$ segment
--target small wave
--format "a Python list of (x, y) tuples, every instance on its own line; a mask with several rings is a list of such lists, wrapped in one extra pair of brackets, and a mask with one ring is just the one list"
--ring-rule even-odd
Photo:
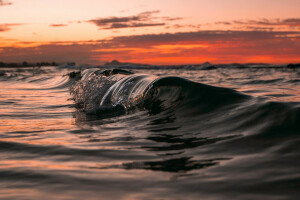
[(173, 70), (208, 70), (229, 69), (248, 69), (263, 70), (267, 69), (282, 70), (295, 70), (299, 69), (300, 64), (290, 64), (286, 65), (282, 64), (271, 64), (257, 63), (241, 64), (237, 63), (229, 64), (212, 64), (208, 62), (207, 62), (200, 64), (196, 64), (174, 65), (163, 65), (165, 66), (157, 65), (140, 64), (134, 63), (110, 62), (112, 63), (107, 63), (104, 65), (95, 66), (85, 65), (76, 66), (74, 65), (63, 65), (59, 66), (59, 69), (79, 70), (92, 69), (96, 67), (96, 68), (104, 70), (108, 68), (111, 69), (115, 68), (122, 69), (133, 70), (137, 69), (152, 70), (158, 70), (162, 69)]
[(281, 82), (285, 80), (286, 79), (280, 78), (276, 78), (278, 79), (263, 80), (252, 80), (248, 82), (244, 83), (247, 85), (258, 84), (267, 84)]

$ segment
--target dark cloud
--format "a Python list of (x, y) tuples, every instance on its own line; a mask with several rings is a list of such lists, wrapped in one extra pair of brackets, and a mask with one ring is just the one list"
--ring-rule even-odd
[(49, 26), (54, 27), (59, 27), (68, 26), (68, 24), (52, 24)]
[(243, 29), (251, 30), (256, 31), (271, 31), (275, 30), (275, 28), (270, 26), (253, 26), (249, 25), (251, 26), (244, 26)]
[[(159, 13), (158, 9), (155, 11), (149, 11), (140, 13), (137, 15), (122, 17), (114, 17), (102, 18), (92, 19), (86, 22), (92, 23), (96, 25), (101, 29), (111, 29), (130, 28), (144, 27), (159, 26), (163, 26), (167, 24), (163, 21), (172, 21), (179, 20), (182, 18), (161, 17), (153, 17), (153, 15)], [(162, 22), (158, 22), (155, 20), (162, 20)]]
[[(108, 54), (107, 58), (112, 58), (116, 59), (120, 58), (129, 61), (148, 63), (161, 63), (165, 60), (165, 64), (170, 63), (176, 63), (176, 59), (182, 63), (188, 63), (190, 58), (196, 60), (192, 62), (200, 62), (202, 59), (219, 63), (242, 62), (260, 62), (255, 58), (261, 59), (265, 62), (277, 63), (278, 62), (291, 62), (300, 56), (298, 49), (300, 44), (300, 32), (292, 31), (281, 32), (281, 31), (199, 31), (195, 32), (184, 32), (160, 34), (137, 35), (131, 36), (124, 36), (116, 37), (106, 43), (107, 48), (114, 48), (115, 50), (111, 52), (105, 49), (101, 52), (97, 53)], [(146, 53), (141, 50), (135, 50), (136, 48), (148, 51)], [(120, 47), (120, 51), (115, 51)], [(114, 58), (111, 53), (115, 54)], [(166, 46), (166, 50), (162, 49)], [(184, 48), (190, 46), (190, 48)], [(173, 48), (170, 50), (167, 48)]]
[(163, 20), (168, 21), (174, 21), (181, 20), (184, 18), (178, 17), (162, 17)]
[(11, 2), (7, 2), (3, 0), (0, 0), (0, 6), (12, 5), (12, 3)]
[(126, 28), (132, 28), (143, 27), (158, 26), (162, 26), (166, 24), (164, 23), (133, 23), (129, 24), (123, 23), (114, 23), (109, 27), (103, 29), (111, 29)]
[[(43, 44), (39, 45), (33, 42), (32, 43), (33, 47), (2, 47), (2, 51), (0, 51), (0, 56), (4, 62), (21, 62), (25, 61), (34, 62), (39, 62), (43, 61), (52, 62), (52, 61), (59, 62), (76, 62), (81, 63), (92, 62), (91, 58), (93, 55), (93, 51), (99, 47), (99, 44), (92, 44), (88, 42), (84, 44), (79, 44), (79, 42), (69, 43), (64, 44), (63, 42), (55, 42), (48, 44)], [(31, 43), (27, 43), (28, 46)]]
[(216, 24), (219, 25), (217, 24), (226, 25), (231, 25), (232, 23), (231, 22), (221, 21), (219, 22), (215, 22), (215, 24)]
[(4, 32), (9, 31), (13, 28), (11, 27), (21, 25), (23, 24), (0, 24), (0, 32)]
[(110, 39), (94, 41), (54, 42), (47, 44), (34, 44), (29, 47), (20, 47), (21, 45), (6, 47), (1, 47), (0, 56), (6, 62), (21, 62), (25, 60), (33, 62), (48, 61), (64, 62), (69, 61), (74, 61), (78, 63), (88, 63), (99, 64), (114, 59), (118, 59), (122, 61), (128, 61), (152, 63), (176, 63), (177, 61), (183, 63), (187, 63), (194, 58), (193, 62), (201, 62), (206, 60), (217, 62), (244, 62), (255, 61), (256, 56), (269, 58), (268, 62), (292, 62), (288, 59), (299, 59), (300, 31), (219, 31), (215, 31), (180, 32), (174, 33), (136, 35), (115, 37)]
[(173, 24), (172, 26), (168, 26), (166, 27), (167, 29), (171, 28), (176, 29), (187, 28), (191, 28), (198, 29), (202, 26), (200, 24), (196, 25), (188, 24)]
[(243, 30), (264, 31), (285, 30), (299, 30), (300, 28), (300, 18), (289, 18), (287, 19), (270, 19), (250, 20), (241, 20), (227, 21), (223, 21), (215, 22), (216, 25), (227, 25), (232, 27), (236, 30)]
[[(170, 33), (158, 34), (136, 35), (130, 36), (124, 36), (116, 37), (110, 41), (116, 44), (131, 46), (135, 46), (139, 45), (145, 46), (146, 44), (153, 45), (169, 43), (179, 43), (187, 41), (191, 43), (196, 42), (207, 42), (211, 43), (226, 42), (249, 41), (257, 42), (256, 41), (287, 39), (289, 40), (292, 38), (296, 38), (300, 39), (300, 32), (290, 31), (280, 32), (282, 31), (272, 31), (274, 32), (266, 31), (222, 31), (216, 30), (218, 31), (207, 31), (185, 32)], [(296, 35), (292, 37), (291, 35)]]
[[(221, 22), (224, 23), (231, 23), (237, 25), (254, 26), (263, 26), (268, 27), (270, 26), (275, 28), (276, 27), (300, 27), (300, 18), (289, 18), (287, 19), (276, 19), (270, 20), (270, 19), (252, 20), (235, 20), (231, 22)], [(221, 23), (220, 21), (219, 23)]]
[(283, 23), (290, 26), (295, 26), (300, 27), (300, 18), (291, 18), (283, 20)]
[(89, 20), (89, 22), (94, 23), (98, 26), (105, 26), (112, 23), (127, 23), (131, 22), (146, 21), (151, 20), (151, 15), (160, 12), (158, 11), (152, 11), (150, 12), (144, 12), (139, 14), (135, 16), (121, 17), (116, 17), (100, 18), (92, 20)]

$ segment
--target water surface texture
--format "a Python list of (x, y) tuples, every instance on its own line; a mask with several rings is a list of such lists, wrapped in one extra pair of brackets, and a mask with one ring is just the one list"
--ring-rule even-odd
[(300, 199), (300, 69), (266, 65), (168, 66), (137, 67), (128, 65), (114, 70), (103, 67), (81, 67), (67, 66), (36, 68), (12, 68), (0, 69), (0, 199), (65, 199), (162, 199), (166, 200), (195, 199)]

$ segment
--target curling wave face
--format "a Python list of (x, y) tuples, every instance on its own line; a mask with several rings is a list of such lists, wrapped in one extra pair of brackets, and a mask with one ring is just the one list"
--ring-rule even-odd
[(137, 109), (147, 109), (153, 112), (163, 111), (171, 108), (189, 105), (191, 107), (202, 107), (202, 111), (205, 110), (224, 106), (227, 104), (232, 104), (249, 99), (249, 96), (240, 93), (230, 89), (211, 86), (194, 82), (178, 77), (159, 77), (154, 75), (138, 74), (133, 74), (128, 71), (115, 69), (109, 70), (88, 69), (84, 71), (76, 77), (80, 79), (71, 87), (71, 93), (73, 94), (76, 105), (84, 111), (91, 114), (97, 114), (105, 117), (105, 114), (122, 114)]

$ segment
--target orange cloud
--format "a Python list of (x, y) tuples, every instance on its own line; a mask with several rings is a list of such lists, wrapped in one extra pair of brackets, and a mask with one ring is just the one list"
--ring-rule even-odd
[(94, 44), (75, 44), (77, 43), (67, 44), (53, 43), (37, 45), (33, 42), (31, 46), (27, 47), (20, 47), (19, 43), (17, 47), (2, 47), (0, 53), (1, 61), (8, 62), (24, 62), (22, 61), (37, 62), (46, 61), (53, 62), (51, 61), (60, 62), (68, 62), (72, 61), (80, 63), (85, 63), (91, 61), (90, 57), (92, 56), (92, 50), (96, 48)]
[(11, 2), (7, 2), (2, 0), (0, 0), (0, 6), (12, 5), (12, 3)]
[(21, 25), (23, 24), (0, 24), (0, 32), (4, 32), (9, 31), (13, 28), (12, 27)]
[(51, 27), (59, 27), (68, 26), (68, 24), (50, 24)]
[(300, 45), (300, 32), (294, 31), (218, 31), (208, 31), (184, 32), (159, 34), (137, 35), (115, 37), (110, 39), (94, 41), (54, 42), (46, 44), (38, 44), (25, 47), (16, 44), (13, 46), (1, 48), (0, 56), (4, 62), (21, 62), (25, 60), (33, 62), (48, 61), (62, 62), (73, 61), (80, 63), (100, 64), (115, 59), (125, 62), (132, 62), (154, 64), (192, 64), (201, 63), (207, 61), (215, 63), (230, 63), (237, 62), (241, 63), (254, 62), (281, 63), (300, 62), (300, 53), (298, 49)]

